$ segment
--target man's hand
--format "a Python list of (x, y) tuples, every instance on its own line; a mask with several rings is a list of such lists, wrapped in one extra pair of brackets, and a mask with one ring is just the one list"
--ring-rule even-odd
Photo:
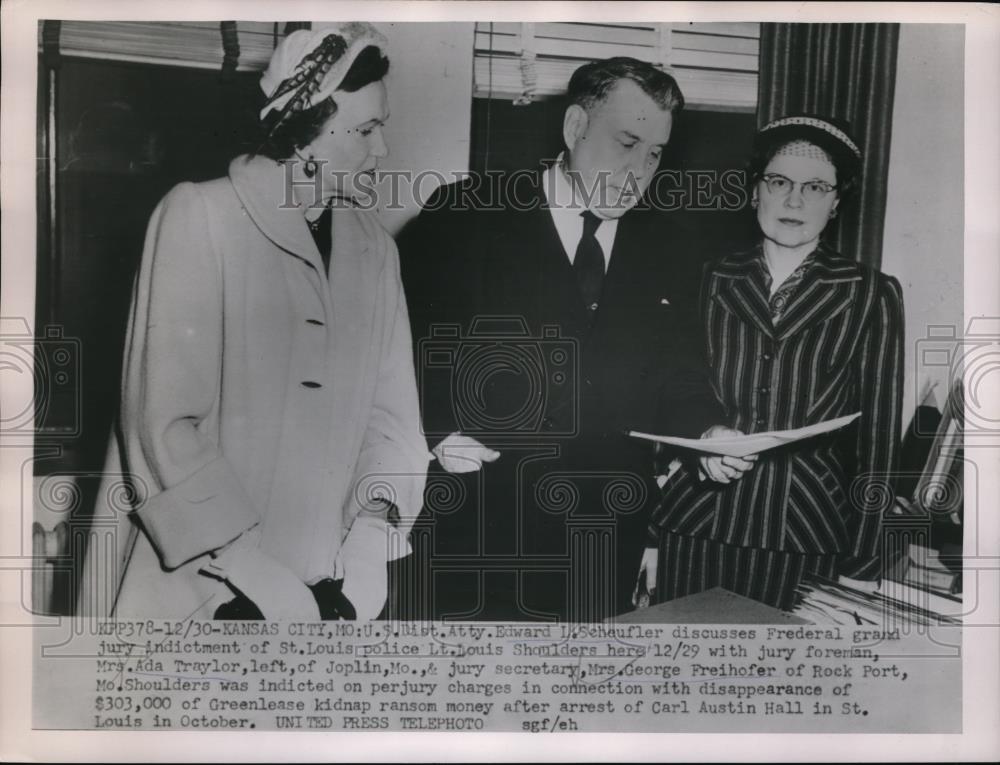
[(433, 449), (433, 453), (445, 471), (449, 473), (464, 473), (475, 472), (481, 469), (484, 462), (492, 462), (500, 457), (500, 452), (486, 447), (474, 439), (457, 433), (451, 433)]
[[(742, 477), (743, 473), (751, 469), (759, 456), (754, 454), (742, 458), (733, 456), (715, 455), (704, 455), (699, 458), (700, 471), (712, 481), (723, 484), (727, 484)], [(737, 436), (745, 435), (740, 431), (720, 425), (715, 425), (706, 430), (701, 436), (702, 439), (718, 437)]]

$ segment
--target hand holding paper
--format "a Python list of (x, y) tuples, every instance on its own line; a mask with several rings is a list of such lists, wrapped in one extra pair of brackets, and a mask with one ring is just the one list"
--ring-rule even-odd
[(724, 455), (732, 457), (745, 457), (784, 445), (839, 429), (851, 423), (860, 416), (860, 412), (796, 429), (758, 433), (747, 435), (728, 435), (696, 439), (654, 435), (636, 431), (629, 431), (630, 436), (672, 445), (708, 454)]
[[(757, 454), (751, 454), (740, 456), (709, 454), (703, 454), (699, 459), (700, 473), (717, 483), (727, 484), (742, 477), (744, 473), (752, 468), (757, 458)], [(737, 430), (719, 425), (711, 427), (702, 434), (700, 441), (715, 439), (729, 439), (745, 437), (743, 433)]]

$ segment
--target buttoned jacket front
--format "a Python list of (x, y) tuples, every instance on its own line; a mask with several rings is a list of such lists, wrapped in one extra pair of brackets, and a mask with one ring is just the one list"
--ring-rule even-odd
[[(651, 444), (626, 435), (630, 429), (696, 437), (723, 418), (708, 378), (695, 308), (699, 271), (693, 259), (689, 225), (653, 209), (629, 210), (619, 221), (597, 311), (592, 323), (572, 265), (551, 214), (540, 173), (515, 173), (498, 181), (496, 197), (470, 184), (439, 188), (401, 242), (404, 281), (411, 306), (425, 430), (432, 446), (454, 431), (476, 438), (503, 455), (476, 473), (447, 477), (447, 484), (462, 482), (460, 509), (443, 507), (428, 493), (427, 512), (439, 554), (431, 567), (441, 566), (434, 593), (442, 604), (473, 581), (483, 586), (476, 619), (600, 619), (629, 609), (650, 510), (658, 497)], [(578, 594), (593, 581), (594, 597)], [(441, 350), (448, 352), (448, 363), (438, 361)], [(442, 478), (432, 472), (432, 486)]]
[(801, 553), (838, 554), (841, 574), (872, 577), (880, 550), (881, 517), (891, 493), (900, 429), (903, 357), (903, 312), (900, 285), (894, 278), (843, 257), (820, 244), (776, 325), (769, 310), (767, 275), (760, 248), (723, 259), (707, 271), (702, 293), (702, 312), (714, 385), (732, 426), (746, 433), (793, 429), (860, 412), (860, 418), (849, 430), (764, 452), (753, 469), (728, 486), (699, 481), (685, 468), (670, 481), (650, 531), (662, 526), (677, 533), (708, 538), (731, 545)]
[[(175, 187), (155, 210), (149, 225), (127, 338), (119, 432), (109, 452), (105, 482), (92, 528), (109, 530), (113, 551), (89, 555), (80, 610), (91, 613), (208, 617), (232, 592), (224, 584), (201, 573), (209, 553), (255, 527), (261, 549), (306, 582), (331, 575), (344, 536), (371, 494), (391, 499), (399, 508), (404, 533), (420, 510), (428, 453), (420, 430), (408, 322), (395, 245), (372, 214), (351, 207), (334, 211), (329, 278), (301, 212), (294, 206), (284, 166), (263, 157), (234, 159), (227, 178)], [(393, 529), (387, 527), (387, 544), (402, 544)], [(97, 558), (116, 570), (96, 570)]]

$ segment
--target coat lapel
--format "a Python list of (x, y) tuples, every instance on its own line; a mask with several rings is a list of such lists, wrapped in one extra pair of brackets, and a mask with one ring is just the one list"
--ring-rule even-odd
[(261, 232), (281, 249), (311, 264), (319, 274), (323, 272), (322, 259), (300, 209), (288, 203), (292, 199), (290, 179), (284, 167), (274, 160), (260, 156), (240, 156), (230, 163), (229, 176), (236, 192), (249, 217)]
[(813, 262), (807, 269), (799, 286), (793, 291), (776, 329), (777, 339), (782, 340), (809, 327), (826, 321), (848, 308), (854, 300), (861, 277), (856, 263), (841, 257), (821, 244), (813, 254)]
[(782, 340), (811, 326), (825, 321), (847, 309), (855, 299), (856, 287), (861, 279), (857, 264), (840, 256), (822, 244), (812, 255), (813, 261), (806, 271), (801, 282), (792, 294), (777, 326), (772, 325), (764, 268), (761, 261), (759, 248), (722, 260), (713, 271), (722, 280), (715, 299), (728, 310), (754, 325), (764, 333), (778, 340)]
[(771, 336), (773, 331), (764, 274), (758, 249), (723, 259), (714, 270), (715, 276), (721, 280), (715, 299), (729, 311), (755, 326), (766, 335)]

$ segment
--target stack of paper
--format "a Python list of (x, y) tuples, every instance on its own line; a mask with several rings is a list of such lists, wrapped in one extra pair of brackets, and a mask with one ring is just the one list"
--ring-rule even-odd
[(676, 446), (705, 453), (739, 457), (755, 454), (801, 440), (833, 431), (848, 425), (860, 416), (860, 412), (816, 424), (795, 429), (780, 431), (773, 431), (744, 435), (697, 439), (655, 435), (637, 431), (629, 431), (630, 436)]
[(828, 580), (812, 579), (799, 586), (800, 604), (793, 610), (794, 614), (818, 624), (861, 625), (892, 625), (906, 623), (929, 625), (941, 624), (960, 625), (961, 601), (939, 598), (888, 580), (884, 581), (880, 589), (870, 593)]

